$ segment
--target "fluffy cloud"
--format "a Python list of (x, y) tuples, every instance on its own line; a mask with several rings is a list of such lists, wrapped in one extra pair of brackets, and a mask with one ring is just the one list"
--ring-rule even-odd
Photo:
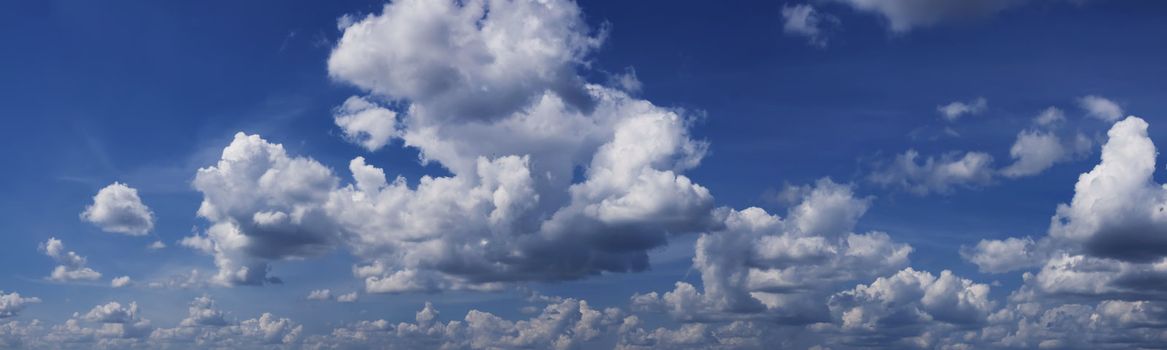
[(1093, 95), (1081, 97), (1078, 101), (1080, 107), (1086, 111), (1089, 116), (1108, 122), (1112, 122), (1122, 118), (1124, 113), (1122, 108), (1116, 103), (1106, 98)]
[[(215, 280), (223, 284), (260, 284), (272, 281), (268, 273), (271, 261), (312, 256), (344, 244), (362, 261), (353, 271), (371, 293), (459, 289), (494, 290), (511, 281), (576, 279), (605, 272), (641, 271), (649, 267), (647, 250), (664, 245), (670, 235), (717, 229), (721, 221), (709, 191), (682, 174), (698, 165), (706, 152), (707, 143), (689, 137), (690, 119), (678, 111), (635, 98), (618, 89), (586, 83), (576, 73), (587, 53), (601, 42), (583, 23), (577, 5), (569, 1), (497, 1), (398, 1), (385, 6), (380, 13), (351, 20), (328, 62), (331, 76), (366, 90), (371, 97), (350, 99), (339, 110), (351, 127), (366, 114), (380, 114), (381, 126), (365, 129), (359, 142), (373, 151), (383, 138), (401, 138), (406, 146), (416, 148), (424, 162), (437, 162), (453, 175), (440, 177), (425, 176), (413, 183), (357, 158), (348, 166), (354, 182), (344, 185), (332, 171), (312, 159), (287, 155), (283, 148), (254, 135), (238, 134), (216, 166), (200, 169), (193, 185), (205, 195), (199, 215), (211, 222), (211, 228), (181, 243), (213, 255), (220, 271)], [(383, 108), (370, 104), (371, 99), (394, 101), (400, 122), (389, 131)]]
[(937, 110), (946, 121), (954, 122), (963, 116), (980, 114), (986, 110), (988, 106), (987, 99), (980, 97), (976, 99), (968, 102), (954, 102), (944, 105), (938, 106)]
[(101, 278), (101, 273), (87, 267), (87, 259), (79, 255), (73, 251), (66, 251), (65, 247), (62, 241), (55, 238), (50, 238), (40, 245), (41, 252), (55, 260), (60, 265), (56, 266), (48, 278), (55, 281), (94, 280)]
[(1051, 106), (1041, 112), (1038, 116), (1034, 118), (1034, 123), (1035, 123), (1041, 126), (1051, 126), (1058, 123), (1065, 121), (1065, 116), (1064, 112), (1060, 109)]
[(1051, 220), (1050, 237), (1081, 244), (1087, 254), (1131, 262), (1152, 262), (1167, 255), (1167, 189), (1153, 180), (1157, 150), (1147, 134), (1148, 124), (1140, 118), (1129, 117), (1113, 125), (1107, 135), (1109, 139), (1102, 149), (1101, 162), (1090, 171), (1081, 175), (1075, 187), (1074, 197), (1068, 205), (1059, 205), (1056, 216)]
[(338, 230), (323, 209), (323, 205), (338, 181), (329, 169), (312, 159), (288, 156), (281, 145), (269, 143), (258, 136), (238, 133), (231, 144), (224, 149), (218, 163), (214, 166), (199, 169), (193, 184), (205, 196), (197, 214), (213, 224), (204, 234), (188, 237), (181, 241), (183, 245), (197, 249), (215, 256), (215, 263), (220, 270), (213, 280), (221, 284), (259, 284), (278, 281), (268, 276), (268, 260), (311, 256), (329, 250), (339, 238)]
[(983, 186), (992, 182), (995, 171), (992, 167), (993, 157), (984, 152), (968, 152), (958, 158), (957, 153), (948, 153), (938, 157), (928, 156), (922, 163), (917, 160), (920, 156), (917, 151), (910, 149), (898, 156), (890, 163), (877, 170), (868, 177), (871, 181), (886, 187), (898, 187), (918, 195), (926, 195), (930, 193), (948, 194), (958, 187)]
[(890, 31), (897, 33), (905, 33), (916, 27), (926, 27), (949, 21), (960, 21), (989, 16), (1014, 6), (1027, 2), (1027, 0), (903, 0), (899, 1), (879, 0), (835, 0), (849, 5), (856, 10), (878, 14), (887, 20)]
[(792, 6), (788, 5), (784, 5), (781, 12), (783, 20), (783, 30), (785, 34), (792, 35), (802, 36), (807, 39), (809, 44), (818, 47), (825, 47), (828, 41), (826, 32), (831, 26), (838, 23), (838, 19), (833, 16), (819, 12), (812, 5), (804, 4), (799, 4)]
[(327, 300), (331, 299), (331, 290), (327, 289), (323, 289), (321, 290), (315, 290), (311, 291), (307, 297), (308, 300)]
[(850, 187), (824, 179), (804, 191), (802, 202), (790, 209), (789, 217), (784, 220), (759, 208), (732, 211), (726, 218), (724, 231), (704, 234), (697, 241), (694, 268), (701, 273), (703, 292), (686, 282), (678, 282), (674, 290), (661, 295), (654, 292), (633, 296), (633, 306), (638, 309), (663, 309), (677, 319), (704, 321), (749, 318), (765, 318), (790, 323), (807, 323), (827, 320), (827, 310), (820, 300), (830, 293), (830, 288), (847, 281), (872, 277), (904, 267), (911, 249), (908, 245), (893, 243), (886, 234), (878, 232), (863, 234), (852, 233), (855, 223), (869, 206), (869, 199), (855, 197)]
[(1011, 238), (1003, 240), (982, 240), (974, 247), (963, 247), (960, 252), (962, 257), (978, 266), (981, 272), (990, 273), (1002, 273), (1039, 265), (1040, 261), (1036, 247), (1037, 243), (1031, 238)]
[(136, 302), (132, 302), (128, 305), (124, 306), (117, 302), (110, 302), (106, 304), (98, 305), (82, 316), (82, 319), (93, 322), (104, 323), (126, 323), (137, 319), (138, 309)]
[(5, 318), (17, 316), (24, 309), (27, 304), (38, 303), (42, 301), (39, 298), (33, 297), (23, 297), (18, 293), (15, 292), (6, 294), (0, 289), (0, 318)]
[(119, 288), (124, 287), (130, 284), (132, 282), (131, 281), (130, 277), (126, 276), (120, 276), (122, 277), (117, 277), (111, 280), (111, 286), (115, 288)]
[(93, 204), (87, 207), (81, 214), (81, 218), (96, 225), (105, 231), (137, 236), (144, 235), (153, 229), (154, 223), (154, 214), (141, 200), (136, 189), (116, 182), (101, 189), (93, 198)]
[(289, 319), (277, 317), (270, 313), (262, 313), (259, 317), (236, 322), (226, 320), (226, 313), (215, 308), (214, 300), (204, 295), (196, 298), (190, 304), (188, 316), (173, 328), (158, 328), (151, 333), (147, 343), (153, 347), (172, 347), (192, 344), (198, 348), (257, 348), (284, 347), (297, 344), (304, 327)]
[(540, 2), (500, 0), (467, 2), (404, 0), (386, 4), (379, 15), (369, 15), (344, 28), (344, 33), (328, 60), (329, 73), (335, 79), (349, 83), (379, 95), (410, 101), (423, 106), (435, 116), (457, 119), (490, 119), (506, 116), (523, 107), (549, 89), (580, 107), (586, 104), (587, 95), (574, 70), (602, 40), (600, 36), (591, 36), (576, 4), (565, 1)]
[(1083, 134), (1077, 134), (1069, 140), (1064, 140), (1052, 131), (1025, 130), (1019, 133), (1015, 142), (1010, 149), (1010, 156), (1014, 159), (1013, 163), (1001, 170), (1002, 175), (1009, 177), (1019, 177), (1036, 175), (1051, 167), (1056, 163), (1072, 159), (1087, 153), (1093, 145), (1092, 141)]
[(1036, 272), (1024, 272), (1022, 287), (1011, 294), (1007, 305), (989, 317), (978, 338), (986, 347), (1107, 349), (1153, 347), (1167, 340), (1161, 326), (1167, 323), (1167, 313), (1161, 301), (1165, 297), (1162, 287), (1167, 281), (1167, 251), (1162, 239), (1167, 231), (1160, 208), (1164, 206), (1167, 189), (1153, 181), (1156, 151), (1147, 134), (1148, 123), (1136, 117), (1129, 117), (1112, 125), (1102, 152), (1101, 162), (1090, 171), (1079, 176), (1071, 203), (1059, 205), (1046, 237), (1039, 240), (1011, 238), (999, 241), (982, 241), (974, 248), (966, 248), (965, 257), (985, 271), (996, 273), (1038, 267)]
[(375, 151), (385, 146), (394, 138), (399, 136), (397, 124), (397, 116), (396, 112), (380, 106), (364, 98), (353, 96), (348, 99), (334, 111), (334, 121), (343, 132), (346, 139), (363, 147), (369, 151)]
[(621, 320), (622, 312), (617, 309), (595, 310), (585, 301), (573, 299), (564, 299), (546, 306), (540, 314), (529, 319), (512, 321), (492, 314), (475, 310), (469, 311), (462, 320), (455, 320), (444, 323), (437, 320), (439, 313), (429, 302), (416, 315), (416, 322), (392, 324), (384, 320), (364, 321), (334, 330), (331, 335), (311, 337), (304, 342), (311, 347), (331, 347), (354, 348), (370, 347), (409, 348), (486, 349), (527, 348), (558, 349), (577, 349), (596, 340), (616, 327)]
[(938, 276), (908, 268), (891, 276), (879, 278), (867, 285), (859, 285), (853, 289), (841, 292), (832, 296), (829, 302), (833, 315), (841, 321), (841, 328), (844, 332), (869, 336), (888, 337), (901, 336), (905, 338), (920, 336), (928, 328), (949, 325), (977, 325), (985, 322), (995, 306), (988, 298), (989, 286), (958, 277), (946, 270)]
[(335, 298), (339, 302), (345, 303), (349, 303), (357, 301), (358, 297), (358, 293), (356, 292), (352, 292), (340, 295), (339, 295)]

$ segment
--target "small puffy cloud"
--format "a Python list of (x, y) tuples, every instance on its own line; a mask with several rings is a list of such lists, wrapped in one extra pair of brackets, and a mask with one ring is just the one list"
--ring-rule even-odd
[(154, 250), (160, 250), (166, 248), (167, 246), (165, 243), (160, 240), (156, 241), (155, 241), (147, 246), (147, 249)]
[(633, 67), (627, 67), (623, 73), (615, 74), (612, 75), (609, 80), (609, 84), (618, 88), (628, 93), (633, 94), (639, 93), (643, 88), (643, 84), (637, 76), (636, 71)]
[(1105, 121), (1110, 122), (1116, 121), (1124, 116), (1123, 109), (1116, 103), (1104, 97), (1094, 95), (1090, 95), (1078, 99), (1079, 106), (1086, 111), (1089, 116)]
[(207, 295), (203, 295), (192, 300), (188, 309), (188, 317), (184, 319), (180, 322), (180, 326), (186, 327), (205, 326), (224, 326), (228, 324), (224, 312), (215, 308), (215, 301)]
[(331, 290), (327, 289), (323, 289), (319, 290), (312, 290), (307, 297), (308, 300), (327, 300), (331, 299)]
[(1003, 240), (981, 240), (973, 247), (962, 247), (960, 254), (964, 259), (977, 265), (981, 272), (990, 273), (1002, 273), (1040, 265), (1040, 258), (1035, 241), (1031, 238), (1010, 238)]
[(127, 323), (137, 319), (138, 307), (137, 302), (132, 302), (125, 306), (117, 302), (110, 302), (105, 304), (96, 306), (82, 316), (84, 320), (101, 323)]
[(1012, 178), (1036, 175), (1048, 169), (1057, 163), (1073, 159), (1088, 154), (1093, 146), (1093, 141), (1084, 135), (1079, 133), (1071, 137), (1060, 137), (1052, 131), (1023, 130), (1018, 134), (1015, 142), (1010, 149), (1010, 155), (1015, 161), (1001, 170), (1002, 175)]
[(129, 285), (131, 282), (131, 278), (128, 276), (120, 276), (122, 277), (117, 277), (111, 280), (111, 287), (118, 288), (124, 287)]
[(1051, 126), (1061, 122), (1065, 121), (1065, 114), (1061, 109), (1051, 106), (1041, 112), (1038, 116), (1034, 118), (1034, 123), (1035, 123), (1041, 126)]
[(142, 203), (137, 190), (126, 185), (116, 182), (101, 189), (93, 198), (94, 203), (86, 208), (81, 214), (82, 219), (96, 225), (106, 232), (120, 233), (137, 236), (144, 235), (153, 229), (155, 219), (152, 211)]
[(339, 295), (335, 298), (339, 302), (345, 303), (349, 303), (357, 301), (358, 297), (358, 293), (356, 292), (352, 292), (340, 295)]
[(807, 4), (797, 4), (795, 5), (784, 5), (781, 13), (783, 20), (783, 31), (788, 35), (793, 35), (805, 37), (810, 45), (818, 47), (824, 47), (828, 44), (827, 32), (831, 26), (838, 25), (838, 19), (831, 15), (822, 13), (816, 10), (814, 6)]
[(986, 110), (988, 106), (987, 100), (981, 96), (971, 101), (965, 102), (958, 101), (943, 105), (937, 107), (937, 110), (946, 121), (955, 122), (963, 116), (980, 114)]
[(0, 319), (17, 316), (24, 309), (26, 305), (34, 303), (40, 303), (41, 299), (34, 297), (23, 297), (18, 293), (14, 292), (10, 293), (6, 293), (0, 289)]
[(886, 187), (897, 187), (918, 195), (926, 195), (931, 193), (948, 194), (958, 187), (970, 187), (987, 185), (992, 182), (995, 171), (992, 167), (993, 157), (984, 152), (968, 152), (961, 156), (956, 153), (948, 153), (938, 157), (929, 156), (921, 162), (917, 160), (921, 156), (916, 150), (910, 149), (904, 153), (896, 157), (893, 162), (885, 165), (868, 176), (870, 181)]
[(62, 241), (55, 238), (50, 238), (40, 245), (41, 252), (53, 259), (59, 264), (54, 269), (48, 278), (55, 281), (94, 280), (101, 278), (101, 273), (87, 267), (87, 259), (79, 255), (73, 251), (67, 251)]
[(399, 137), (396, 112), (380, 106), (362, 97), (352, 96), (334, 111), (334, 122), (343, 132), (346, 139), (361, 146), (370, 152), (375, 151), (385, 146), (394, 138)]
[(963, 21), (990, 16), (1014, 6), (1027, 2), (1029, 0), (899, 0), (895, 1), (885, 0), (833, 0), (846, 4), (859, 11), (872, 13), (882, 16), (887, 22), (889, 29), (895, 33), (905, 33), (917, 27), (928, 27), (946, 22)]

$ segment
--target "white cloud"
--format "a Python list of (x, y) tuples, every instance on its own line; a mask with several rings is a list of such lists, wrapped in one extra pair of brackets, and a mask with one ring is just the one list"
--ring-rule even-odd
[(357, 157), (348, 166), (355, 183), (343, 185), (329, 169), (308, 158), (288, 156), (282, 147), (252, 135), (238, 134), (217, 165), (199, 170), (194, 186), (205, 195), (199, 214), (213, 224), (205, 233), (183, 239), (183, 244), (213, 255), (221, 271), (215, 280), (225, 284), (263, 284), (272, 260), (313, 256), (343, 243), (362, 261), (353, 269), (370, 293), (428, 291), (455, 289), (496, 290), (511, 281), (576, 279), (607, 272), (641, 271), (649, 267), (647, 250), (664, 245), (670, 235), (705, 231), (720, 224), (709, 191), (682, 174), (698, 165), (706, 152), (707, 143), (689, 137), (690, 120), (682, 111), (659, 107), (614, 88), (586, 83), (576, 72), (585, 56), (601, 41), (587, 29), (576, 3), (568, 1), (495, 1), (486, 2), (400, 1), (385, 6), (380, 14), (365, 16), (344, 27), (344, 36), (330, 57), (330, 75), (368, 91), (372, 98), (402, 107), (396, 137), (419, 151), (423, 162), (437, 162), (453, 175), (440, 177), (424, 176), (415, 182), (386, 176), (385, 171)]
[(850, 186), (837, 184), (825, 178), (806, 192), (801, 203), (790, 209), (790, 217), (785, 220), (756, 207), (730, 212), (726, 219), (724, 231), (703, 234), (697, 242), (694, 268), (701, 273), (703, 292), (686, 282), (677, 282), (675, 290), (662, 294), (652, 293), (633, 296), (633, 308), (649, 310), (662, 308), (677, 319), (691, 321), (730, 319), (742, 317), (767, 318), (789, 323), (805, 323), (826, 317), (827, 309), (814, 301), (826, 296), (835, 283), (876, 276), (906, 266), (911, 247), (891, 242), (886, 234), (878, 232), (863, 234), (852, 233), (855, 223), (867, 209), (870, 200), (854, 197)]
[(111, 287), (118, 288), (124, 287), (129, 285), (131, 282), (131, 280), (129, 276), (120, 276), (122, 277), (117, 277), (111, 280)]
[(136, 302), (132, 302), (128, 305), (124, 306), (117, 302), (110, 302), (105, 304), (96, 306), (81, 317), (86, 321), (103, 323), (127, 323), (137, 319), (138, 307)]
[(55, 281), (94, 280), (101, 278), (101, 273), (87, 267), (87, 259), (72, 251), (66, 251), (63, 242), (55, 238), (50, 238), (40, 245), (40, 251), (53, 259), (60, 265), (56, 266), (48, 278)]
[(397, 124), (397, 113), (374, 103), (362, 97), (351, 96), (343, 104), (334, 111), (334, 122), (343, 132), (346, 139), (363, 147), (370, 152), (378, 150), (388, 144), (392, 139), (400, 136)]
[(149, 249), (152, 250), (160, 250), (165, 248), (168, 246), (163, 242), (159, 240), (155, 241), (146, 247)]
[(1019, 133), (1015, 142), (1010, 149), (1010, 156), (1014, 159), (1013, 163), (1001, 170), (1002, 175), (1013, 178), (1036, 175), (1048, 169), (1057, 163), (1072, 159), (1088, 153), (1093, 145), (1092, 141), (1083, 134), (1078, 134), (1069, 140), (1064, 140), (1053, 132), (1047, 131), (1026, 130)]
[(34, 303), (40, 303), (41, 299), (34, 297), (23, 297), (18, 293), (14, 292), (10, 293), (5, 293), (0, 289), (0, 319), (17, 316), (24, 309), (26, 305)]
[(812, 5), (806, 4), (797, 4), (793, 6), (783, 4), (782, 13), (783, 21), (783, 30), (785, 34), (801, 36), (805, 37), (810, 45), (820, 47), (824, 47), (828, 44), (827, 31), (832, 26), (838, 24), (838, 19), (833, 16), (819, 12)]
[(1108, 122), (1112, 122), (1122, 118), (1124, 113), (1122, 108), (1116, 103), (1106, 98), (1100, 96), (1090, 95), (1080, 98), (1078, 101), (1081, 108), (1086, 111), (1089, 116)]
[(918, 195), (926, 195), (930, 193), (948, 194), (958, 187), (982, 186), (991, 183), (995, 172), (992, 166), (993, 157), (983, 152), (968, 152), (958, 158), (956, 153), (948, 153), (938, 157), (930, 156), (924, 159), (922, 163), (917, 161), (920, 155), (917, 151), (910, 149), (904, 153), (897, 156), (893, 162), (877, 170), (868, 177), (871, 181), (886, 187), (898, 187)]
[(323, 289), (319, 290), (312, 290), (307, 297), (308, 300), (327, 300), (331, 299), (331, 290), (327, 289)]
[(339, 295), (335, 298), (339, 302), (345, 303), (349, 303), (357, 301), (358, 297), (358, 293), (356, 292), (352, 292), (340, 295)]
[(616, 327), (623, 316), (619, 309), (595, 310), (585, 300), (565, 299), (546, 306), (539, 315), (523, 320), (508, 320), (490, 313), (474, 310), (469, 311), (462, 320), (456, 320), (443, 323), (438, 320), (439, 312), (429, 303), (415, 315), (416, 322), (392, 324), (384, 320), (363, 321), (344, 327), (335, 329), (330, 335), (309, 337), (305, 342), (307, 346), (355, 348), (376, 347), (403, 348), (500, 349), (527, 348), (554, 349), (575, 349), (590, 344)]
[(1167, 255), (1167, 190), (1153, 179), (1157, 152), (1147, 133), (1148, 124), (1140, 118), (1129, 117), (1113, 125), (1108, 134), (1109, 139), (1102, 149), (1101, 162), (1089, 172), (1082, 174), (1075, 187), (1075, 194), (1069, 205), (1059, 205), (1056, 216), (1051, 220), (1050, 237), (1082, 244), (1087, 253), (1098, 256), (1138, 262), (1154, 261)]
[(859, 11), (875, 13), (887, 20), (889, 28), (894, 33), (905, 33), (916, 27), (927, 27), (950, 21), (960, 21), (989, 16), (1014, 6), (1027, 2), (1027, 0), (835, 0), (849, 5)]
[(954, 122), (963, 116), (968, 115), (976, 115), (984, 112), (988, 106), (987, 100), (983, 97), (979, 97), (974, 100), (966, 102), (954, 102), (944, 105), (938, 106), (937, 110), (946, 121)]
[(1055, 107), (1051, 106), (1041, 112), (1038, 116), (1034, 118), (1034, 122), (1039, 125), (1044, 126), (1051, 126), (1064, 121), (1066, 119), (1063, 111)]
[(106, 232), (112, 232), (138, 236), (146, 234), (154, 228), (154, 216), (152, 211), (142, 203), (137, 190), (120, 183), (116, 182), (101, 189), (93, 198), (94, 203), (86, 208), (81, 214), (82, 219), (96, 225)]
[(1163, 344), (1162, 325), (1167, 325), (1167, 308), (1160, 301), (1164, 296), (1162, 287), (1167, 281), (1167, 241), (1162, 238), (1167, 229), (1162, 208), (1167, 206), (1167, 189), (1154, 181), (1156, 150), (1147, 133), (1148, 124), (1140, 118), (1129, 117), (1112, 125), (1102, 152), (1101, 163), (1079, 177), (1072, 202), (1058, 206), (1046, 237), (1039, 240), (1013, 238), (1000, 241), (982, 241), (974, 248), (965, 248), (964, 256), (988, 273), (1039, 267), (1037, 272), (1024, 272), (1022, 287), (1010, 294), (1008, 305), (989, 317), (988, 322), (977, 337), (987, 347), (1034, 348), (1138, 348)]
[(627, 66), (624, 73), (614, 74), (609, 78), (611, 85), (631, 94), (639, 93), (643, 88), (643, 84), (639, 79), (634, 68)]
[(490, 119), (511, 114), (539, 97), (545, 89), (551, 89), (567, 100), (586, 99), (582, 82), (575, 74), (574, 67), (581, 64), (587, 55), (602, 42), (602, 36), (591, 36), (577, 6), (573, 3), (562, 1), (531, 2), (527, 1), (478, 1), (468, 2), (405, 0), (386, 4), (379, 15), (369, 15), (345, 27), (343, 36), (329, 57), (328, 68), (331, 76), (377, 94), (420, 104), (436, 116), (458, 119)]
[(990, 273), (1002, 273), (1039, 265), (1041, 257), (1037, 251), (1036, 242), (1031, 238), (1010, 238), (1003, 240), (982, 240), (974, 247), (962, 247), (960, 253), (963, 258), (977, 265), (981, 272)]
[(967, 279), (961, 278), (946, 270), (941, 272), (940, 276), (907, 268), (891, 276), (878, 278), (872, 283), (834, 294), (829, 301), (831, 311), (844, 333), (863, 335), (874, 335), (886, 338), (884, 344), (894, 344), (896, 338), (904, 338), (908, 343), (918, 340), (909, 338), (926, 334), (929, 329), (948, 325), (973, 326), (985, 323), (996, 305), (988, 298), (990, 289), (988, 285), (975, 283)]
[(316, 255), (330, 249), (339, 238), (339, 231), (321, 208), (338, 181), (329, 169), (312, 159), (288, 157), (282, 146), (269, 143), (258, 136), (238, 133), (231, 144), (223, 150), (221, 160), (214, 166), (199, 169), (193, 184), (205, 196), (197, 214), (213, 223), (206, 233), (182, 239), (181, 244), (212, 254), (220, 270), (213, 280), (221, 284), (260, 284), (278, 281), (268, 276), (268, 260)]

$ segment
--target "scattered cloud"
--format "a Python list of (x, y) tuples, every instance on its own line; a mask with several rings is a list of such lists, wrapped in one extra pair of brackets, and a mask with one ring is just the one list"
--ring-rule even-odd
[(839, 24), (839, 20), (834, 16), (817, 11), (814, 6), (807, 4), (797, 4), (795, 5), (784, 5), (781, 13), (783, 20), (783, 30), (787, 35), (791, 35), (805, 37), (810, 45), (818, 47), (826, 47), (828, 43), (828, 31)]
[(154, 228), (154, 214), (147, 206), (142, 203), (137, 190), (126, 185), (116, 182), (101, 189), (93, 198), (93, 204), (87, 207), (81, 214), (82, 219), (96, 225), (106, 232), (121, 233), (136, 236), (145, 235)]
[(892, 242), (887, 234), (880, 232), (852, 233), (855, 223), (869, 207), (869, 199), (855, 197), (850, 186), (823, 179), (807, 190), (801, 202), (790, 209), (789, 217), (784, 220), (759, 208), (732, 211), (726, 218), (726, 230), (704, 234), (697, 241), (693, 266), (701, 275), (703, 292), (686, 282), (677, 282), (674, 290), (661, 295), (655, 292), (633, 295), (632, 308), (643, 310), (663, 310), (681, 321), (711, 321), (747, 318), (772, 320), (784, 323), (806, 324), (829, 319), (825, 305), (814, 302), (833, 292), (831, 288), (842, 282), (873, 277), (905, 267), (912, 247)]
[(1124, 112), (1121, 106), (1109, 99), (1100, 96), (1092, 95), (1081, 97), (1078, 101), (1080, 107), (1087, 112), (1087, 115), (1108, 122), (1113, 122), (1123, 117)]
[(339, 107), (334, 112), (334, 120), (336, 125), (341, 128), (346, 139), (361, 146), (371, 152), (376, 151), (388, 144), (394, 138), (399, 137), (397, 121), (397, 113), (364, 98), (354, 96), (349, 98)]
[(967, 102), (962, 102), (958, 101), (943, 105), (938, 106), (937, 110), (946, 121), (950, 122), (954, 122), (967, 115), (976, 115), (982, 113), (987, 110), (988, 104), (987, 100), (981, 96), (975, 99)]
[(124, 287), (129, 285), (132, 282), (129, 276), (121, 276), (121, 277), (117, 277), (111, 280), (111, 287), (118, 288)]
[(320, 290), (315, 290), (311, 291), (307, 297), (308, 300), (327, 300), (331, 299), (331, 291), (328, 289), (322, 289)]
[(27, 304), (40, 303), (41, 299), (34, 297), (23, 297), (18, 293), (14, 292), (10, 293), (4, 293), (4, 291), (0, 290), (0, 319), (18, 316)]
[(895, 1), (873, 0), (834, 0), (848, 5), (857, 11), (873, 13), (883, 17), (887, 22), (888, 27), (891, 32), (900, 34), (908, 32), (915, 28), (928, 27), (947, 22), (966, 21), (990, 16), (1002, 11), (1029, 2), (1025, 0), (909, 0)]
[(983, 152), (966, 152), (962, 156), (957, 153), (947, 153), (938, 157), (929, 156), (921, 162), (917, 160), (921, 156), (916, 150), (911, 149), (898, 156), (889, 164), (885, 164), (869, 175), (868, 180), (885, 187), (896, 187), (918, 195), (925, 195), (933, 193), (944, 194), (952, 193), (957, 187), (971, 187), (989, 185), (993, 180), (995, 171), (992, 166), (993, 157)]
[(67, 251), (62, 241), (55, 238), (50, 238), (40, 245), (40, 251), (53, 259), (60, 265), (56, 266), (48, 278), (55, 281), (94, 280), (101, 278), (102, 274), (86, 266), (88, 260), (84, 257), (79, 255), (73, 251)]

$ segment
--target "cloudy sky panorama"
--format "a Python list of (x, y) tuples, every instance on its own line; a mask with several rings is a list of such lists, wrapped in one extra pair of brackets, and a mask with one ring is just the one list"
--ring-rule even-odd
[(18, 0), (0, 3), (0, 115), (0, 238), (0, 348), (131, 349), (1120, 349), (1167, 347), (1167, 163), (1155, 142), (1167, 145), (1167, 3), (1151, 0), (970, 0), (646, 1), (550, 0), (135, 1)]

